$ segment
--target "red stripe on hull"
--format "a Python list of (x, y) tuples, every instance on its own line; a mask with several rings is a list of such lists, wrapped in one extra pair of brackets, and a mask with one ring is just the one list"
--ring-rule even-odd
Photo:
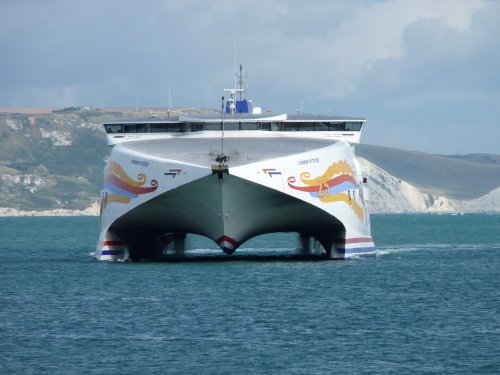
[[(324, 184), (328, 186), (328, 189), (344, 182), (352, 182), (353, 184), (357, 184), (356, 183), (353, 177), (349, 175), (340, 175), (336, 177), (331, 179)], [(296, 190), (307, 192), (316, 192), (321, 188), (318, 186), (295, 186), (291, 184), (295, 182), (295, 177), (289, 177), (288, 180), (288, 186)], [(320, 189), (322, 190), (326, 190), (327, 189)]]
[(356, 238), (342, 239), (336, 242), (339, 244), (347, 244), (360, 243), (364, 243), (373, 242), (373, 240), (371, 237), (368, 237), (364, 238)]
[(105, 241), (103, 244), (103, 246), (121, 246), (124, 244), (120, 241)]
[(226, 242), (236, 247), (240, 246), (239, 245), (239, 243), (235, 240), (228, 236), (224, 235), (223, 235), (215, 241), (219, 246), (222, 242)]
[(119, 178), (114, 175), (108, 175), (106, 178), (106, 182), (108, 182), (114, 185), (131, 193), (136, 194), (143, 194), (152, 192), (156, 190), (158, 186), (158, 184), (156, 180), (152, 180), (151, 183), (152, 187), (139, 187), (130, 185), (124, 181), (120, 180)]

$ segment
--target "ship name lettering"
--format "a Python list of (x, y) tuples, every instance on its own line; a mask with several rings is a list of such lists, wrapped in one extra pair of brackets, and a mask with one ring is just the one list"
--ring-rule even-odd
[(314, 158), (302, 160), (298, 161), (298, 165), (302, 165), (314, 163), (319, 163), (319, 157), (315, 158)]
[(131, 164), (137, 165), (145, 167), (148, 167), (149, 166), (149, 162), (137, 160), (132, 159), (134, 160), (131, 160)]

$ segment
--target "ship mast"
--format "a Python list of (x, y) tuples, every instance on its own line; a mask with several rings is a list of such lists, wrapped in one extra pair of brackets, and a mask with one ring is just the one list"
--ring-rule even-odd
[[(247, 90), (245, 89), (247, 88), (243, 89), (243, 85), (245, 82), (243, 79), (243, 75), (242, 70), (243, 68), (241, 63), (240, 65), (240, 70), (238, 78), (239, 78), (239, 99), (241, 102), (242, 98), (242, 92)], [(246, 72), (245, 74), (245, 81), (246, 79)]]
[(225, 99), (223, 95), (221, 102), (221, 151), (215, 160), (217, 164), (212, 165), (212, 169), (213, 173), (217, 173), (221, 180), (223, 177), (223, 172), (227, 170), (228, 166), (226, 164), (228, 157), (224, 152), (224, 136), (225, 138), (224, 119), (225, 112), (232, 116), (237, 112), (237, 103), (245, 101), (241, 95), (247, 90), (246, 83), (246, 71), (243, 75), (243, 67), (240, 63), (239, 72), (235, 70), (234, 80), (232, 89), (223, 89), (229, 92), (230, 96), (227, 100), (226, 112), (224, 108), (225, 103)]
[[(236, 103), (238, 101), (242, 101), (242, 94), (247, 91), (246, 76), (247, 76), (246, 71), (243, 76), (243, 67), (241, 63), (240, 65), (239, 74), (235, 69), (235, 75), (232, 89), (225, 89), (223, 90), (229, 92), (229, 98), (227, 99), (229, 108), (229, 114), (233, 115), (237, 112)], [(237, 95), (239, 98), (237, 100)]]

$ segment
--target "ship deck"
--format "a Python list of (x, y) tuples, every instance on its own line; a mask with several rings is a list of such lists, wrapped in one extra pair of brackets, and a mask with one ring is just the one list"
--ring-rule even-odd
[[(287, 156), (325, 147), (337, 142), (336, 140), (281, 137), (264, 138), (260, 137), (250, 137), (246, 138), (224, 138), (224, 155), (226, 155), (228, 164), (234, 167), (250, 163)], [(120, 145), (126, 149), (148, 155), (165, 159), (176, 160), (187, 163), (202, 165), (210, 165), (222, 151), (222, 140), (218, 138), (177, 138), (138, 141)]]

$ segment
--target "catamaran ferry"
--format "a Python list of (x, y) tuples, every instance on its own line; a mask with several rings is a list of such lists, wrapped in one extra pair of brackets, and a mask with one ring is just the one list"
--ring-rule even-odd
[(100, 230), (95, 254), (98, 260), (156, 259), (172, 255), (183, 256), (185, 236), (192, 234), (202, 235), (212, 240), (227, 254), (233, 254), (246, 240), (262, 234), (281, 232), (297, 232), (304, 244), (312, 238), (319, 243), (328, 257), (339, 260), (354, 254), (370, 254), (375, 252), (367, 206), (368, 195), (367, 178), (355, 155), (354, 145), (359, 143), (365, 118), (298, 114), (264, 114), (248, 100), (241, 98), (244, 91), (241, 69), (227, 101), (222, 98), (221, 112), (209, 115), (174, 116), (133, 121), (103, 123), (111, 150), (110, 158), (106, 166), (101, 203)]

